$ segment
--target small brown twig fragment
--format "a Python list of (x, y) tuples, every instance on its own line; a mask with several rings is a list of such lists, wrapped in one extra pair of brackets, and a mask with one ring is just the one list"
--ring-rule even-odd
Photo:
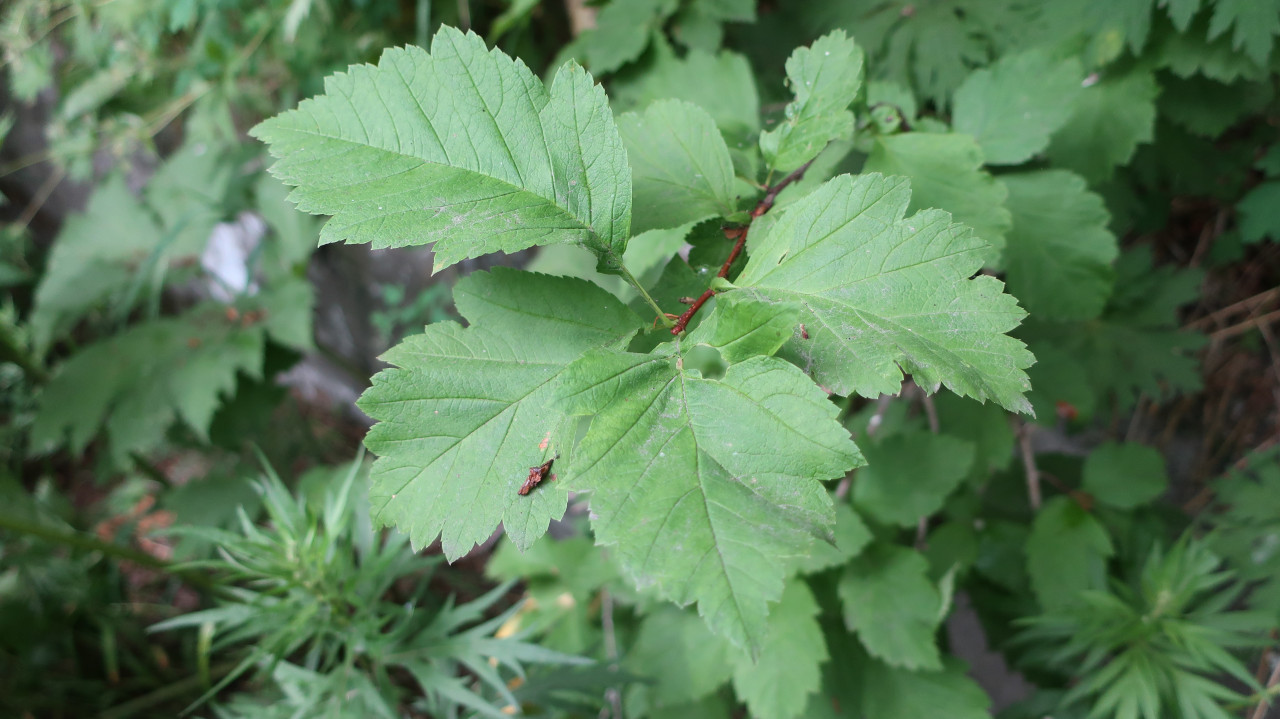
[(525, 482), (518, 491), (519, 495), (523, 496), (527, 495), (540, 484), (545, 479), (552, 482), (556, 476), (548, 474), (553, 463), (558, 455), (548, 460), (543, 464), (529, 468), (529, 474)]
[[(776, 184), (768, 188), (765, 195), (757, 204), (750, 215), (752, 221), (769, 211), (773, 206), (779, 193), (789, 185), (803, 178), (804, 174), (814, 161), (815, 157), (786, 176)], [(726, 238), (736, 235), (735, 243), (728, 257), (717, 274), (721, 278), (726, 277), (733, 263), (744, 248), (749, 228), (749, 227), (725, 229)], [(681, 334), (696, 313), (715, 293), (714, 289), (709, 288), (692, 302), (687, 310), (678, 317), (671, 331), (673, 335)]]
[(1017, 433), (1020, 450), (1026, 476), (1028, 499), (1032, 511), (1038, 511), (1042, 502), (1040, 483), (1040, 473), (1036, 464), (1030, 436), (1034, 430), (1034, 426), (1020, 420), (1015, 420), (1018, 424)]

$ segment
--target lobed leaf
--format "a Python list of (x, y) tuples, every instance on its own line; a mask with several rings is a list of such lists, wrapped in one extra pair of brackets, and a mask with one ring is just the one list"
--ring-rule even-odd
[(795, 94), (795, 100), (787, 106), (784, 119), (776, 128), (760, 134), (760, 147), (770, 167), (782, 174), (794, 170), (815, 157), (830, 141), (851, 136), (853, 129), (853, 114), (847, 109), (856, 97), (862, 81), (863, 53), (843, 31), (838, 30), (816, 40), (811, 47), (798, 47), (786, 61), (787, 78)]
[(480, 37), (445, 26), (434, 36), (430, 53), (414, 46), (387, 50), (376, 66), (360, 65), (326, 79), (326, 93), (258, 125), (250, 133), (267, 143), (278, 161), (270, 172), (296, 189), (291, 196), (302, 211), (332, 215), (321, 232), (321, 242), (370, 242), (377, 248), (435, 243), (435, 269), (495, 251), (511, 252), (536, 245), (564, 242), (584, 245), (595, 253), (603, 269), (616, 270), (630, 233), (631, 185), (626, 155), (604, 93), (584, 70), (571, 63), (561, 67), (548, 89), (521, 63), (496, 50), (489, 51)]
[(773, 357), (757, 356), (729, 366), (721, 379), (710, 379), (687, 365), (692, 342), (679, 338), (647, 355), (607, 350), (591, 351), (567, 369), (561, 392), (570, 413), (596, 415), (573, 456), (569, 486), (592, 493), (593, 524), (598, 543), (609, 546), (638, 585), (656, 585), (661, 595), (683, 605), (695, 601), (712, 630), (757, 653), (765, 640), (767, 603), (779, 598), (790, 563), (805, 555), (813, 536), (829, 538), (833, 516), (830, 498), (819, 480), (837, 477), (863, 460), (845, 430), (836, 421), (836, 408), (796, 367)]
[(913, 670), (943, 668), (934, 635), (941, 620), (942, 596), (928, 578), (928, 562), (917, 551), (882, 543), (872, 547), (848, 564), (837, 585), (846, 626), (855, 632), (868, 653), (890, 665)]
[(821, 607), (804, 581), (789, 581), (777, 605), (770, 612), (765, 642), (757, 662), (747, 655), (740, 656), (734, 664), (733, 683), (736, 694), (747, 706), (752, 716), (761, 719), (791, 719), (802, 716), (810, 697), (821, 685), (821, 665), (827, 660), (828, 655), (818, 617)]
[(936, 208), (950, 213), (955, 220), (973, 229), (981, 239), (992, 245), (996, 252), (989, 252), (993, 259), (1005, 245), (1005, 236), (1012, 223), (1009, 211), (1004, 206), (1008, 191), (983, 168), (984, 158), (975, 140), (965, 134), (911, 132), (877, 138), (862, 172), (904, 176), (911, 180), (911, 200), (908, 211)]
[(811, 373), (821, 385), (837, 393), (870, 396), (898, 392), (905, 371), (930, 391), (943, 384), (956, 393), (982, 400), (993, 400), (1010, 410), (1026, 412), (1031, 408), (1023, 394), (1030, 387), (1024, 370), (1033, 359), (1021, 343), (1005, 335), (1025, 316), (997, 279), (987, 276), (971, 277), (982, 265), (986, 246), (967, 229), (952, 223), (946, 212), (926, 211), (904, 218), (911, 194), (907, 180), (874, 175), (838, 176), (789, 208), (763, 238), (758, 238), (747, 266), (735, 282), (744, 294), (763, 301), (798, 304), (809, 339), (797, 331), (781, 351)]
[(370, 501), (376, 522), (398, 526), (409, 535), (416, 549), (440, 536), (445, 557), (454, 560), (491, 535), (500, 521), (517, 546), (526, 550), (565, 510), (566, 496), (553, 481), (522, 497), (518, 493), (531, 468), (568, 451), (575, 425), (554, 403), (556, 379), (569, 364), (589, 349), (618, 344), (643, 326), (641, 320), (610, 294), (586, 281), (497, 268), (491, 273), (475, 273), (458, 282), (454, 294), (459, 312), (472, 323), (467, 330), (452, 322), (432, 325), (389, 351), (382, 358), (396, 367), (377, 374), (357, 405), (378, 422), (366, 437), (366, 446), (379, 457), (373, 468)]

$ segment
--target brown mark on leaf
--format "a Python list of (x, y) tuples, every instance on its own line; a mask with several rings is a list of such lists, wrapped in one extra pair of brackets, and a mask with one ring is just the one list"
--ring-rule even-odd
[(528, 476), (525, 482), (517, 493), (522, 496), (528, 495), (531, 491), (541, 484), (544, 479), (549, 481), (554, 480), (555, 476), (550, 474), (550, 469), (557, 456), (538, 466), (530, 467)]
[(802, 339), (808, 340), (810, 337), (809, 333), (802, 322), (799, 327)]

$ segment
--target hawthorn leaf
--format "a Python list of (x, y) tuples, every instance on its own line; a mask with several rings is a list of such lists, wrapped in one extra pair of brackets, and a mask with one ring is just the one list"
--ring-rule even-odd
[(679, 59), (670, 46), (660, 42), (656, 47), (653, 65), (638, 77), (614, 80), (610, 91), (615, 107), (624, 110), (643, 110), (655, 101), (670, 98), (694, 103), (706, 110), (723, 133), (735, 142), (744, 140), (759, 131), (760, 117), (758, 92), (750, 64), (745, 56), (729, 51), (715, 53), (694, 49)]
[(766, 638), (757, 662), (748, 655), (740, 655), (734, 663), (733, 683), (736, 694), (747, 706), (752, 716), (761, 719), (793, 719), (802, 715), (810, 696), (820, 688), (822, 675), (821, 666), (829, 658), (818, 617), (821, 609), (805, 581), (789, 581), (778, 603), (769, 614)]
[(788, 208), (754, 247), (746, 268), (734, 282), (743, 294), (765, 301), (798, 304), (809, 338), (793, 337), (781, 351), (833, 392), (871, 397), (899, 392), (905, 371), (931, 392), (940, 385), (982, 401), (993, 400), (1011, 411), (1028, 412), (1026, 367), (1034, 360), (1021, 343), (1003, 334), (1017, 326), (1024, 314), (993, 276), (971, 276), (981, 268), (987, 245), (941, 210), (930, 210), (904, 217), (912, 195), (907, 179), (872, 175), (836, 177)]
[(596, 415), (574, 453), (567, 485), (576, 490), (590, 491), (596, 541), (610, 550), (639, 587), (655, 585), (661, 595), (683, 605), (695, 601), (712, 630), (756, 654), (766, 639), (767, 603), (778, 600), (789, 566), (807, 553), (814, 536), (831, 539), (832, 501), (820, 481), (838, 477), (863, 460), (845, 429), (836, 421), (837, 409), (799, 369), (779, 359), (760, 355), (729, 366), (720, 379), (709, 379), (684, 364), (693, 343), (679, 337), (647, 354), (602, 350), (590, 351), (567, 369), (560, 390), (570, 413)]
[(40, 396), (40, 405), (31, 433), (31, 444), (39, 451), (47, 451), (66, 442), (74, 453), (80, 453), (100, 430), (105, 429), (111, 458), (115, 466), (126, 466), (131, 452), (146, 452), (161, 444), (170, 425), (180, 420), (202, 439), (207, 439), (210, 422), (223, 399), (235, 391), (237, 372), (260, 379), (265, 330), (261, 324), (245, 324), (230, 318), (224, 307), (208, 303), (181, 316), (144, 322), (82, 349), (59, 368)]
[(1084, 320), (1095, 318), (1101, 313), (1111, 292), (1114, 275), (1112, 264), (1118, 255), (1117, 241), (1109, 228), (1110, 217), (1102, 198), (1088, 190), (1083, 178), (1064, 170), (1043, 170), (1034, 172), (1006, 175), (1001, 178), (1009, 192), (1008, 205), (1014, 220), (1004, 253), (1007, 288), (1031, 314), (1049, 319)]
[(836, 503), (835, 516), (834, 544), (823, 542), (814, 542), (810, 554), (797, 564), (797, 570), (802, 574), (812, 574), (834, 567), (841, 566), (860, 553), (873, 539), (871, 532), (860, 517), (847, 502)]
[(665, 229), (713, 217), (730, 215), (735, 211), (734, 172), (728, 149), (713, 119), (697, 105), (679, 100), (661, 100), (650, 105), (642, 114), (629, 113), (618, 117), (618, 126), (631, 163), (634, 206), (632, 231), (638, 233), (653, 229)]
[(602, 269), (616, 270), (630, 233), (631, 179), (627, 158), (604, 93), (584, 70), (571, 63), (560, 68), (548, 89), (522, 63), (486, 46), (481, 37), (444, 26), (434, 37), (430, 53), (417, 47), (387, 49), (377, 65), (359, 65), (326, 79), (326, 93), (256, 126), (250, 133), (267, 143), (276, 159), (271, 174), (297, 189), (289, 196), (304, 212), (332, 215), (321, 231), (320, 242), (371, 242), (376, 249), (434, 243), (436, 269), (495, 251), (512, 252), (536, 245), (564, 242), (586, 246), (597, 256)]
[(379, 456), (372, 469), (370, 499), (375, 522), (399, 526), (419, 549), (439, 535), (445, 555), (452, 562), (489, 537), (500, 521), (518, 548), (527, 549), (564, 511), (567, 499), (558, 482), (546, 482), (524, 497), (517, 493), (531, 468), (562, 454), (550, 472), (560, 473), (572, 435), (571, 420), (554, 405), (554, 386), (566, 366), (590, 349), (622, 343), (644, 325), (638, 317), (607, 292), (586, 281), (499, 268), (489, 273), (475, 273), (459, 281), (453, 292), (458, 310), (471, 324), (465, 329), (453, 322), (432, 324), (421, 334), (408, 337), (382, 357), (394, 367), (377, 374), (357, 405), (378, 422), (366, 436), (365, 445)]
[(726, 362), (733, 363), (743, 361), (757, 355), (772, 355), (797, 332), (798, 305), (785, 303), (769, 303), (730, 293), (719, 297), (715, 308), (695, 330), (689, 333), (689, 342), (701, 342), (716, 348)]
[(952, 122), (955, 131), (972, 135), (977, 141), (988, 165), (1016, 165), (1028, 160), (1048, 147), (1050, 136), (1068, 120), (1083, 77), (1083, 70), (1078, 59), (1056, 60), (1043, 50), (1038, 49), (1002, 58), (988, 67), (973, 72), (955, 92)]
[(837, 585), (847, 629), (856, 632), (861, 643), (871, 655), (893, 666), (914, 670), (943, 668), (934, 635), (941, 619), (942, 596), (928, 577), (928, 562), (921, 554), (913, 550), (889, 544), (874, 545), (848, 564)]
[(852, 136), (854, 118), (848, 107), (856, 97), (862, 81), (863, 52), (841, 29), (820, 38), (809, 47), (798, 47), (786, 61), (787, 78), (796, 98), (786, 107), (784, 119), (773, 129), (762, 133), (759, 141), (762, 152), (770, 168), (779, 173), (788, 173), (812, 159), (831, 141)]
[(955, 220), (970, 227), (997, 251), (1004, 247), (1006, 234), (1012, 224), (1011, 215), (1004, 205), (1007, 194), (1006, 188), (982, 168), (984, 159), (975, 139), (967, 135), (952, 133), (911, 132), (877, 138), (862, 172), (904, 176), (911, 180), (911, 201), (907, 211), (935, 208), (949, 212)]
[(867, 515), (883, 523), (906, 527), (915, 526), (920, 518), (934, 514), (969, 473), (974, 459), (973, 443), (955, 437), (927, 432), (893, 435), (876, 444), (866, 444), (865, 452), (869, 465), (860, 470), (852, 486), (853, 503)]
[(1163, 456), (1153, 447), (1137, 444), (1120, 444), (1109, 442), (1101, 445), (1089, 454), (1085, 461), (1083, 472), (1083, 489), (1099, 501), (1119, 509), (1133, 509), (1154, 500), (1166, 490), (1168, 482)]
[(733, 672), (732, 646), (722, 638), (711, 633), (704, 622), (694, 614), (669, 605), (663, 605), (643, 619), (632, 647), (623, 663), (623, 667), (641, 676), (648, 676), (655, 681), (649, 697), (651, 704), (657, 707), (691, 702), (710, 694), (729, 680)]
[(1028, 573), (1032, 589), (1042, 608), (1049, 610), (1065, 607), (1079, 600), (1081, 592), (1092, 589), (1103, 589), (1106, 585), (1106, 561), (1114, 552), (1109, 536), (1100, 522), (1073, 500), (1065, 496), (1059, 496), (1046, 501), (1037, 513), (1025, 546)]
[(1127, 163), (1132, 157), (1138, 145), (1152, 141), (1156, 114), (1155, 100), (1160, 90), (1151, 72), (1135, 71), (1109, 76), (1085, 88), (1079, 93), (1070, 120), (1052, 136), (1048, 152), (1049, 159), (1056, 166), (1075, 171), (1093, 184), (1108, 179), (1116, 166)]

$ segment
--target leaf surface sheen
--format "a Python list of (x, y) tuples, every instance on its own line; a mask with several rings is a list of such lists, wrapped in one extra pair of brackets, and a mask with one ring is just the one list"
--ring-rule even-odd
[(863, 459), (846, 431), (836, 420), (836, 406), (795, 366), (770, 356), (757, 356), (729, 366), (721, 379), (710, 379), (685, 364), (693, 337), (666, 343), (648, 355), (600, 349), (589, 353), (567, 369), (561, 395), (571, 413), (596, 415), (574, 454), (568, 486), (590, 491), (597, 543), (609, 546), (638, 585), (656, 585), (661, 595), (683, 605), (695, 601), (713, 631), (756, 653), (766, 637), (767, 603), (779, 599), (790, 564), (806, 556), (813, 537), (830, 538), (834, 517), (831, 500), (820, 481), (840, 476)]
[(735, 282), (742, 292), (758, 300), (798, 304), (809, 339), (797, 332), (781, 350), (833, 392), (871, 397), (899, 391), (904, 371), (931, 391), (943, 384), (956, 393), (984, 401), (993, 400), (1011, 411), (1030, 411), (1023, 393), (1030, 387), (1024, 370), (1033, 359), (1022, 343), (1003, 334), (1017, 326), (1025, 314), (994, 277), (971, 275), (981, 268), (988, 246), (941, 211), (929, 210), (904, 218), (911, 195), (907, 180), (873, 175), (836, 177), (786, 210), (764, 238), (758, 238), (747, 266)]
[(496, 268), (492, 273), (473, 273), (455, 286), (455, 303), (472, 325), (467, 330), (454, 323), (437, 323), (400, 343), (382, 358), (396, 367), (380, 372), (357, 404), (378, 422), (366, 438), (366, 446), (380, 457), (373, 467), (370, 500), (375, 521), (407, 531), (416, 549), (440, 536), (445, 556), (453, 561), (490, 536), (500, 521), (518, 548), (527, 549), (565, 509), (566, 495), (551, 481), (522, 497), (517, 493), (531, 468), (566, 450), (571, 429), (567, 416), (553, 405), (555, 380), (567, 365), (589, 349), (623, 341), (642, 326), (641, 320), (605, 290), (582, 280)]
[(603, 90), (577, 65), (562, 66), (548, 89), (521, 63), (496, 50), (489, 51), (480, 37), (445, 27), (434, 36), (431, 53), (416, 47), (387, 49), (377, 66), (360, 65), (326, 79), (326, 93), (255, 127), (251, 133), (268, 144), (279, 161), (270, 169), (275, 176), (297, 188), (290, 196), (302, 211), (332, 215), (321, 232), (321, 242), (371, 242), (377, 248), (435, 243), (437, 270), (463, 259), (558, 242), (581, 244), (595, 252), (603, 268), (615, 269), (629, 237), (631, 193), (628, 161)]
[(734, 172), (728, 149), (713, 119), (697, 105), (679, 100), (661, 100), (652, 104), (641, 114), (627, 113), (618, 118), (619, 128), (631, 162), (635, 208), (633, 230), (638, 233), (653, 229), (664, 229), (715, 216), (727, 216), (735, 210)]

